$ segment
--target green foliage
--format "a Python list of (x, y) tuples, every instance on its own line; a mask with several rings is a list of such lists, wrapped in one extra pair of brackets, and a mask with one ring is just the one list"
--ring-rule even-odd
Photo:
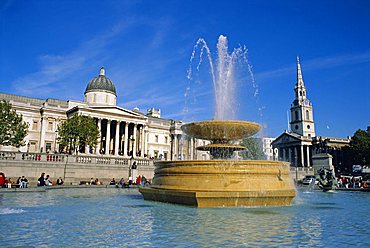
[(265, 155), (262, 148), (262, 141), (261, 139), (251, 138), (247, 138), (243, 140), (240, 145), (247, 147), (247, 150), (240, 153), (243, 158), (243, 159), (254, 160), (261, 160), (265, 159)]
[(360, 129), (355, 132), (355, 133), (352, 138), (350, 144), (350, 149), (353, 161), (353, 164), (368, 165), (370, 165), (370, 130), (365, 131)]
[(79, 150), (86, 145), (91, 145), (89, 146), (95, 147), (97, 143), (99, 136), (99, 131), (93, 118), (91, 117), (80, 115), (75, 115), (63, 123), (58, 127), (58, 141), (60, 145), (65, 146), (67, 150), (71, 155), (75, 151)]
[(3, 99), (0, 103), (0, 145), (19, 147), (25, 145), (24, 139), (27, 134), (28, 130), (29, 124), (22, 119), (22, 115), (18, 115), (15, 110), (12, 109), (12, 105), (8, 102)]

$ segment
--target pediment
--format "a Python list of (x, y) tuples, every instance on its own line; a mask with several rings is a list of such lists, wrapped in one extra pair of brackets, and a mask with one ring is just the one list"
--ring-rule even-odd
[(299, 135), (289, 133), (285, 132), (275, 139), (272, 143), (274, 145), (285, 144), (292, 143), (301, 142), (302, 140)]

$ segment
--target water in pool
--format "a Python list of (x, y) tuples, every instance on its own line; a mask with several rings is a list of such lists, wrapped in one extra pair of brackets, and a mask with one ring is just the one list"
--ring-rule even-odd
[(156, 202), (144, 201), (137, 189), (93, 188), (78, 188), (76, 189), (57, 189), (36, 193), (0, 193), (0, 247), (49, 247), (53, 246), (62, 247), (241, 247), (293, 246), (300, 247), (368, 246), (370, 242), (370, 224), (369, 220), (370, 204), (370, 193), (344, 192), (326, 193), (317, 191), (309, 193), (299, 192), (291, 207), (247, 208), (222, 208), (204, 209)]

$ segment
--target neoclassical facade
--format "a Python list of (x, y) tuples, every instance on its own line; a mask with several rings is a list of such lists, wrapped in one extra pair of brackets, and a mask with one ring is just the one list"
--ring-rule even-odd
[(63, 148), (58, 143), (58, 136), (57, 127), (64, 121), (77, 114), (93, 117), (101, 134), (96, 147), (85, 147), (78, 152), (89, 155), (106, 156), (115, 156), (145, 158), (152, 158), (168, 160), (189, 159), (209, 159), (209, 154), (194, 149), (198, 146), (202, 145), (204, 141), (191, 138), (184, 135), (181, 129), (182, 121), (161, 118), (161, 111), (153, 108), (147, 110), (146, 114), (140, 112), (138, 108), (129, 110), (116, 105), (117, 94), (115, 85), (105, 74), (105, 69), (101, 68), (99, 75), (90, 80), (84, 93), (84, 101), (76, 101), (70, 100), (66, 101), (49, 98), (45, 100), (8, 94), (0, 93), (0, 99), (9, 101), (18, 114), (22, 114), (24, 121), (29, 123), (28, 134), (25, 139), (27, 145), (20, 148), (21, 152), (39, 152), (43, 153), (62, 152)]

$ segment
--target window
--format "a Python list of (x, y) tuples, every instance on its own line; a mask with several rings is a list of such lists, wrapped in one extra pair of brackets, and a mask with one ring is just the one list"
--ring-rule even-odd
[(50, 142), (46, 142), (46, 151), (47, 153), (51, 151), (51, 147), (52, 143)]
[(309, 120), (310, 119), (310, 115), (308, 110), (306, 110), (306, 119)]
[(53, 123), (54, 122), (50, 121), (48, 123), (48, 129), (49, 131), (53, 131)]
[(295, 129), (298, 130), (299, 126), (297, 125), (295, 125)]
[(159, 138), (158, 135), (155, 135), (155, 142), (158, 143), (159, 142)]
[(307, 129), (310, 129), (310, 125), (307, 125)]
[(38, 126), (38, 122), (37, 121), (33, 121), (32, 128), (32, 130), (37, 130)]
[(159, 151), (158, 150), (154, 150), (154, 157), (157, 158), (159, 157)]
[(298, 111), (295, 111), (295, 120), (298, 120)]
[(302, 96), (302, 91), (299, 91), (300, 96)]
[(168, 142), (168, 138), (169, 137), (165, 136), (165, 141), (166, 145)]

